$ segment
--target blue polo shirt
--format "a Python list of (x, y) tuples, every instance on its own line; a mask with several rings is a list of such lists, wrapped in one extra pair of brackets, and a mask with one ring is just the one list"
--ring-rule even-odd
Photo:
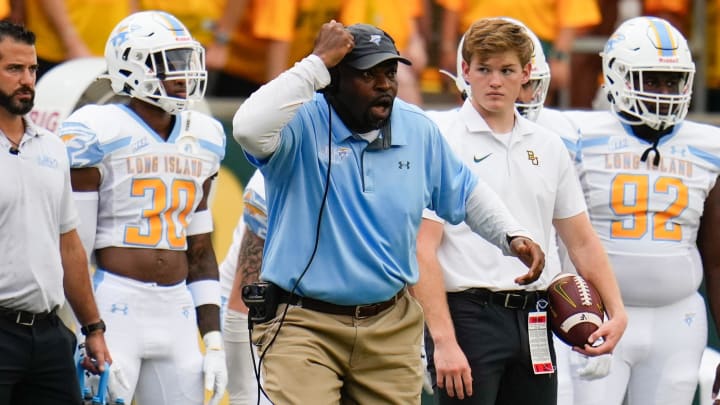
[(248, 157), (265, 175), (268, 215), (268, 227), (261, 278), (274, 283), (288, 291), (292, 290), (312, 256), (328, 170), (330, 170), (330, 183), (320, 227), (317, 251), (308, 269), (295, 291), (299, 295), (344, 305), (365, 304), (387, 300), (407, 284), (415, 284), (419, 275), (416, 260), (416, 236), (424, 208), (430, 208), (450, 223), (459, 223), (464, 219), (467, 199), (477, 182), (472, 173), (457, 159), (433, 122), (418, 108), (396, 98), (391, 116), (391, 148), (371, 150), (367, 141), (353, 135), (320, 93), (303, 105), (281, 132), (280, 144), (272, 156), (263, 161)]

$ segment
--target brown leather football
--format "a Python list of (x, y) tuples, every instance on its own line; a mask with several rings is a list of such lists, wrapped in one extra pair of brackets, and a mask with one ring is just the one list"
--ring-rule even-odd
[(552, 331), (563, 341), (571, 346), (583, 347), (588, 342), (588, 338), (603, 323), (604, 307), (599, 293), (592, 285), (579, 275), (568, 273), (561, 273), (555, 277), (548, 288), (549, 310), (549, 320)]

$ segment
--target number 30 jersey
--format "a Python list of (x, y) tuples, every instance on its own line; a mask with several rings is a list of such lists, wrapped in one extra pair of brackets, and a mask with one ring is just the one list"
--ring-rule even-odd
[(660, 157), (658, 166), (654, 166), (655, 152), (651, 150), (644, 162), (641, 157), (653, 144), (635, 136), (630, 127), (622, 124), (612, 112), (566, 112), (567, 117), (579, 128), (580, 138), (576, 161), (591, 220), (609, 255), (626, 304), (636, 306), (657, 306), (669, 304), (695, 293), (702, 279), (702, 268), (695, 242), (705, 201), (720, 172), (720, 129), (711, 126), (686, 121), (676, 126), (671, 133), (663, 137), (657, 147)]
[(72, 168), (96, 167), (100, 170), (101, 181), (95, 249), (111, 246), (176, 250), (186, 250), (186, 229), (203, 195), (203, 183), (218, 171), (225, 152), (225, 136), (221, 124), (216, 120), (200, 112), (188, 111), (175, 115), (175, 124), (166, 142), (126, 105), (86, 105), (69, 116), (60, 128), (60, 135), (66, 145)]

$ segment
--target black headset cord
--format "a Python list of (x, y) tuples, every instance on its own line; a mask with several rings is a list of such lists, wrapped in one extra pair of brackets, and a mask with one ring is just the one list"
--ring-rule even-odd
[[(322, 220), (326, 205), (329, 188), (332, 163), (332, 112), (330, 103), (326, 95), (325, 100), (328, 106), (328, 168), (326, 174), (326, 182), (323, 194), (322, 202), (318, 214), (315, 238), (313, 250), (311, 255), (306, 265), (290, 291), (290, 300), (294, 296), (300, 282), (307, 272), (314, 260), (319, 246), (320, 230)], [(288, 304), (284, 309), (277, 328), (272, 338), (260, 355), (256, 368), (255, 365), (255, 358), (252, 349), (252, 336), (251, 339), (251, 355), (253, 362), (253, 366), (258, 388), (257, 393), (257, 405), (260, 405), (260, 392), (272, 403), (272, 401), (264, 390), (261, 385), (259, 370), (266, 354), (269, 349), (275, 341), (283, 324), (290, 305)]]

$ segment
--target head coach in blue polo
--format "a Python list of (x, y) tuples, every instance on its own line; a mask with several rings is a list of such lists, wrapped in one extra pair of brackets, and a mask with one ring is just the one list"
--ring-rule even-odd
[(424, 313), (407, 289), (417, 282), (416, 235), (424, 208), (430, 208), (450, 223), (467, 222), (473, 230), (510, 255), (518, 256), (530, 269), (518, 282), (530, 283), (541, 274), (545, 254), (521, 225), (517, 224), (494, 192), (475, 176), (455, 157), (434, 124), (416, 107), (397, 99), (397, 65), (411, 62), (399, 54), (391, 37), (380, 29), (363, 23), (348, 27), (334, 21), (323, 24), (312, 53), (250, 96), (239, 108), (233, 120), (233, 133), (250, 162), (261, 170), (266, 178), (268, 225), (261, 279), (267, 283), (251, 291), (256, 311), (270, 315), (256, 318), (253, 339), (259, 350), (265, 391), (275, 404), (419, 404), (423, 377), (420, 353)]

